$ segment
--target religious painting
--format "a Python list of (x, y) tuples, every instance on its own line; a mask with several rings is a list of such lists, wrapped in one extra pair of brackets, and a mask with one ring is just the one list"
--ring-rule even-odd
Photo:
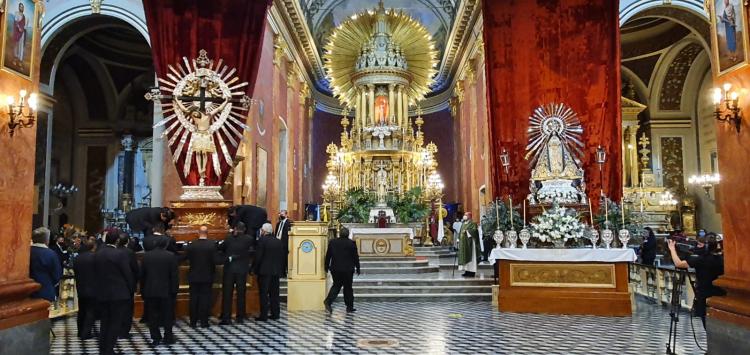
[(663, 185), (672, 191), (680, 193), (684, 190), (684, 175), (683, 142), (682, 137), (660, 137), (661, 149), (661, 161), (663, 172)]
[(257, 144), (256, 149), (256, 176), (255, 180), (256, 184), (256, 201), (255, 205), (262, 207), (266, 207), (267, 201), (267, 176), (268, 158), (267, 151)]
[(717, 75), (722, 75), (741, 67), (747, 63), (747, 50), (746, 32), (747, 20), (744, 6), (742, 0), (711, 0), (709, 9), (711, 20), (713, 66)]
[(35, 4), (33, 0), (5, 0), (5, 24), (3, 38), (3, 49), (2, 62), (3, 68), (28, 78), (31, 78), (31, 71), (33, 60), (33, 54), (34, 32), (37, 28), (35, 25)]

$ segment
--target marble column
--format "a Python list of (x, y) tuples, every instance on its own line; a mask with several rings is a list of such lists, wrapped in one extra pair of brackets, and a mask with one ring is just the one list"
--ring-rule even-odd
[(394, 110), (394, 84), (389, 84), (388, 87), (388, 99), (389, 97), (388, 106), (388, 114), (387, 121), (388, 121), (391, 126), (395, 123), (393, 118), (396, 116), (393, 114)]
[(375, 120), (374, 114), (375, 110), (375, 105), (374, 101), (375, 99), (374, 92), (375, 94), (375, 89), (374, 85), (368, 85), (368, 117), (368, 121), (371, 125), (375, 124), (374, 120)]
[(399, 85), (395, 88), (397, 89), (396, 96), (396, 102), (397, 100), (396, 107), (396, 113), (397, 121), (399, 126), (402, 127), (404, 126), (403, 116), (403, 112), (402, 108), (403, 104), (402, 98), (402, 86)]
[(630, 158), (629, 162), (630, 166), (631, 182), (631, 186), (635, 187), (640, 185), (640, 178), (638, 170), (637, 138), (638, 124), (629, 127), (629, 133), (627, 150)]
[[(153, 128), (153, 138), (151, 171), (150, 175), (151, 197), (151, 207), (159, 207), (163, 206), (163, 191), (162, 187), (164, 183), (164, 173), (163, 169), (165, 161), (165, 156), (164, 158), (166, 142), (161, 137), (164, 127), (160, 125), (160, 127)], [(153, 116), (153, 120), (154, 124), (158, 123), (162, 118), (162, 108), (160, 103), (154, 103)]]
[(135, 153), (135, 141), (132, 135), (128, 134), (122, 136), (121, 142), (124, 154), (124, 162), (123, 181), (121, 201), (121, 208), (125, 211), (129, 211), (133, 206), (134, 179)]

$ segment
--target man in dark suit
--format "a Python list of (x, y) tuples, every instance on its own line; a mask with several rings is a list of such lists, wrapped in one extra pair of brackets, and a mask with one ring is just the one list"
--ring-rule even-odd
[(260, 306), (260, 316), (256, 318), (256, 321), (267, 321), (269, 316), (269, 305), (270, 307), (270, 318), (275, 320), (280, 318), (280, 277), (283, 273), (284, 269), (284, 257), (286, 249), (282, 241), (271, 234), (273, 229), (272, 224), (268, 223), (262, 226), (261, 233), (261, 237), (258, 243), (253, 270), (258, 277)]
[(221, 325), (226, 325), (231, 324), (232, 298), (233, 291), (236, 286), (237, 292), (236, 299), (236, 322), (240, 323), (244, 322), (246, 315), (245, 300), (247, 279), (250, 268), (250, 258), (255, 244), (255, 240), (245, 233), (245, 226), (243, 222), (238, 222), (234, 228), (230, 236), (227, 237), (219, 247), (226, 259), (223, 270), (222, 301), (222, 318)]
[(199, 321), (204, 328), (209, 327), (209, 314), (211, 306), (212, 291), (212, 287), (214, 279), (215, 265), (220, 261), (216, 242), (212, 240), (208, 239), (208, 228), (202, 225), (199, 230), (199, 235), (198, 239), (193, 241), (185, 248), (190, 267), (188, 274), (188, 280), (190, 287), (190, 326), (195, 327)]
[(267, 220), (268, 216), (266, 210), (260, 207), (251, 205), (237, 205), (230, 208), (228, 212), (228, 223), (232, 228), (236, 228), (237, 223), (241, 222), (245, 225), (246, 233), (256, 240), (258, 231)]
[(99, 344), (100, 354), (114, 354), (114, 349), (118, 337), (121, 333), (121, 327), (127, 315), (129, 304), (134, 291), (135, 277), (132, 273), (129, 256), (124, 250), (115, 248), (119, 235), (114, 233), (108, 233), (105, 238), (105, 245), (95, 253), (94, 264), (97, 275), (96, 286), (97, 298), (101, 312), (101, 327)]
[(163, 224), (165, 231), (171, 227), (171, 222), (175, 217), (175, 213), (170, 208), (158, 207), (144, 207), (142, 208), (134, 209), (127, 213), (126, 217), (126, 221), (132, 230), (136, 232), (141, 232), (145, 236), (152, 234), (152, 230), (159, 224)]
[(279, 220), (277, 223), (274, 234), (277, 239), (281, 240), (284, 247), (283, 262), (283, 271), (282, 276), (286, 277), (288, 266), (288, 255), (289, 251), (288, 246), (288, 235), (292, 225), (292, 221), (288, 217), (288, 212), (285, 210), (281, 210), (279, 214)]
[(324, 302), (326, 310), (330, 313), (332, 312), (332, 305), (343, 285), (344, 291), (344, 298), (348, 313), (356, 311), (353, 307), (353, 274), (355, 269), (358, 276), (360, 273), (360, 266), (357, 247), (354, 241), (349, 239), (349, 230), (346, 228), (342, 228), (339, 232), (339, 237), (330, 241), (328, 247), (326, 254), (324, 267), (326, 272), (330, 270), (333, 280), (333, 284)]
[[(163, 342), (167, 344), (175, 344), (175, 339), (172, 330), (174, 319), (174, 309), (179, 285), (178, 276), (178, 264), (177, 257), (172, 253), (166, 250), (167, 244), (167, 239), (157, 239), (156, 248), (145, 253), (141, 270), (141, 294), (148, 300), (149, 314), (148, 323), (153, 347), (157, 346)], [(164, 327), (164, 335), (161, 334), (160, 327)]]
[(47, 246), (51, 232), (45, 227), (36, 228), (32, 233), (32, 244), (30, 253), (29, 276), (35, 281), (41, 285), (40, 289), (30, 295), (31, 297), (44, 299), (50, 302), (54, 302), (56, 298), (56, 286), (60, 281), (63, 272), (60, 260), (57, 254)]
[[(130, 239), (127, 233), (120, 232), (118, 237), (117, 247), (122, 250), (128, 255), (130, 268), (133, 275), (139, 275), (139, 268), (137, 259), (134, 251), (128, 247)], [(138, 281), (134, 278), (132, 287), (133, 293), (129, 294), (131, 299), (128, 303), (128, 308), (126, 316), (124, 317), (119, 338), (124, 339), (130, 338), (130, 332), (132, 325), (132, 321), (134, 313), (134, 295)]]
[(156, 243), (157, 240), (162, 239), (166, 240), (167, 244), (166, 250), (175, 253), (177, 252), (176, 240), (172, 237), (167, 234), (164, 224), (158, 224), (152, 228), (152, 233), (144, 236), (143, 243), (143, 247), (145, 251), (149, 251), (155, 249)]
[(64, 266), (68, 262), (69, 258), (68, 247), (66, 241), (65, 236), (61, 234), (56, 237), (54, 242), (49, 244), (49, 249), (55, 252), (58, 256), (61, 266)]
[(95, 252), (97, 244), (95, 240), (89, 239), (82, 242), (78, 255), (73, 262), (73, 267), (75, 278), (78, 297), (78, 309), (77, 317), (78, 335), (80, 339), (85, 340), (92, 337), (91, 331), (95, 321), (95, 315), (97, 303), (96, 298), (98, 286), (97, 283), (97, 272), (95, 264)]

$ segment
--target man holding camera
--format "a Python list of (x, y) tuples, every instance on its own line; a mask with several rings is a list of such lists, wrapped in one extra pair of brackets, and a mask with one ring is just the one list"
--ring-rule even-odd
[(675, 267), (686, 269), (690, 267), (695, 269), (696, 276), (695, 295), (693, 310), (695, 316), (701, 317), (705, 329), (706, 303), (706, 299), (713, 296), (720, 296), (726, 293), (721, 289), (711, 283), (724, 273), (723, 260), (723, 255), (716, 236), (717, 235), (711, 234), (704, 237), (699, 237), (697, 245), (693, 254), (688, 256), (686, 260), (682, 260), (678, 254), (675, 240), (668, 240), (668, 245)]

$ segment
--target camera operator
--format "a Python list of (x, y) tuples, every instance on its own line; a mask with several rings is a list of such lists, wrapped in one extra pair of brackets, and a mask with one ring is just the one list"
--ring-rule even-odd
[(700, 316), (705, 330), (706, 303), (706, 299), (713, 296), (720, 296), (726, 293), (721, 289), (711, 283), (724, 273), (724, 264), (723, 255), (717, 237), (713, 234), (709, 234), (704, 237), (698, 238), (698, 242), (694, 253), (683, 260), (680, 257), (676, 247), (676, 241), (669, 239), (668, 245), (675, 267), (685, 269), (689, 267), (694, 268), (696, 274), (695, 297), (693, 306), (694, 316)]

